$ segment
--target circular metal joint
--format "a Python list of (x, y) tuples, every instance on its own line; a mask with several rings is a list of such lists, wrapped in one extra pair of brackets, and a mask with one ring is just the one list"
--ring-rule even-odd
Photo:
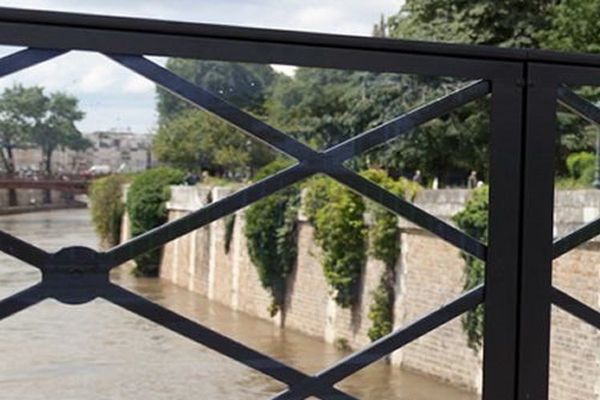
[(99, 252), (89, 248), (76, 246), (72, 247), (64, 248), (53, 254), (51, 256), (47, 264), (43, 270), (43, 277), (42, 281), (47, 290), (49, 290), (49, 295), (62, 303), (75, 305), (87, 303), (98, 297), (100, 292), (109, 282), (108, 270), (101, 268), (99, 260)]

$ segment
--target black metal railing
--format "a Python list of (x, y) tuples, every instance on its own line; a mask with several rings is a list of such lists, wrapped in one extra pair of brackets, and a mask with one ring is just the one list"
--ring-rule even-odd
[[(568, 89), (566, 85), (600, 85), (600, 58), (583, 55), (401, 41), (96, 16), (8, 9), (0, 9), (0, 44), (28, 47), (0, 60), (0, 77), (55, 58), (73, 49), (98, 52), (191, 103), (215, 115), (298, 161), (295, 165), (216, 202), (104, 252), (72, 246), (51, 254), (0, 230), (0, 250), (42, 270), (42, 282), (0, 302), (0, 320), (51, 297), (67, 304), (82, 304), (100, 297), (214, 350), (288, 385), (287, 389), (273, 398), (294, 399), (315, 396), (322, 398), (354, 398), (334, 387), (341, 380), (484, 302), (485, 306), (485, 328), (483, 400), (530, 399), (547, 400), (551, 303), (600, 328), (600, 313), (551, 285), (552, 260), (600, 233), (600, 219), (553, 243), (553, 195), (556, 112), (558, 101), (594, 123), (600, 123), (600, 110)], [(395, 331), (319, 373), (310, 376), (171, 311), (111, 282), (108, 271), (132, 258), (212, 222), (316, 173), (323, 173), (470, 254), (486, 262), (485, 284), (465, 293), (439, 309)], [(147, 59), (148, 55), (200, 58), (226, 61), (253, 62), (457, 77), (475, 81), (453, 93), (422, 106), (324, 151), (316, 151)], [(420, 125), (484, 96), (491, 95), (490, 172), (490, 224), (488, 246), (344, 167), (342, 162), (398, 137)]]

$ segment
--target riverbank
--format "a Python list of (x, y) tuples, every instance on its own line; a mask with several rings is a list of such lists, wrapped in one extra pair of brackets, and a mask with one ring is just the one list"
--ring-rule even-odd
[[(360, 299), (352, 309), (340, 308), (333, 300), (323, 273), (321, 250), (314, 240), (314, 229), (302, 214), (298, 215), (297, 265), (288, 282), (285, 305), (274, 319), (269, 313), (270, 295), (261, 285), (256, 268), (249, 258), (244, 231), (244, 210), (236, 213), (233, 229), (221, 219), (168, 243), (164, 249), (160, 272), (162, 278), (200, 295), (231, 308), (265, 320), (277, 327), (284, 327), (286, 332), (295, 331), (338, 345), (358, 349), (371, 342), (366, 334), (371, 325), (369, 314), (373, 296), (384, 267), (381, 262), (370, 257), (363, 270), (358, 290)], [(416, 226), (401, 219), (400, 256), (395, 266), (396, 278), (393, 326), (397, 329), (405, 326), (454, 299), (464, 291), (464, 261), (458, 249)], [(600, 334), (591, 327), (561, 310), (553, 309), (552, 316), (550, 394), (554, 400), (600, 400)], [(390, 357), (392, 365), (399, 370), (411, 370), (477, 393), (481, 391), (482, 373), (482, 352), (470, 348), (460, 317), (455, 319), (398, 350)], [(554, 261), (553, 284), (595, 308), (600, 307), (600, 239), (596, 238)], [(600, 191), (594, 190), (557, 191), (555, 202), (555, 235), (560, 236), (600, 216)], [(233, 189), (220, 187), (212, 188), (175, 186), (171, 189), (172, 196), (167, 206), (170, 222), (183, 217), (213, 201), (217, 201), (231, 194)], [(465, 190), (422, 191), (416, 202), (418, 206), (446, 221), (463, 207), (469, 192)], [(123, 232), (126, 237), (128, 229), (125, 222)]]

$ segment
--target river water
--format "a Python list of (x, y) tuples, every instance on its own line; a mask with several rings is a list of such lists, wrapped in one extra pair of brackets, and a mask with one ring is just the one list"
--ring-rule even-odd
[[(97, 300), (82, 306), (65, 306), (51, 299), (0, 322), (0, 399), (58, 399), (62, 400), (139, 399), (263, 399), (281, 390), (284, 386), (229, 359), (101, 300)], [(307, 372), (313, 373), (343, 357), (344, 353), (321, 341), (289, 330), (281, 330), (266, 322), (209, 302), (199, 296), (158, 279), (137, 279), (117, 270), (113, 280), (163, 305), (231, 337)], [(428, 400), (475, 400), (475, 396), (467, 394), (421, 376), (397, 370), (380, 361), (344, 381), (339, 387), (360, 398), (373, 399)], [(97, 239), (92, 229), (88, 210), (68, 210), (0, 217), (0, 228), (50, 251), (66, 246), (79, 245), (97, 248)], [(0, 299), (38, 282), (41, 276), (36, 270), (0, 252)]]

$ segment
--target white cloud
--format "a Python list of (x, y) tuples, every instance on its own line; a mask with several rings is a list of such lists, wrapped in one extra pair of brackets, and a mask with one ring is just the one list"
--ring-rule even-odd
[(76, 83), (77, 91), (85, 93), (96, 93), (111, 89), (118, 81), (122, 80), (120, 76), (118, 76), (119, 72), (115, 67), (106, 62), (93, 66), (85, 72), (82, 78)]
[[(397, 11), (402, 4), (403, 0), (285, 0), (224, 0), (220, 1), (208, 0), (96, 0), (92, 1), (70, 0), (19, 0), (18, 7), (28, 8), (153, 18), (237, 25), (362, 35), (370, 35), (374, 23), (378, 21), (381, 13), (390, 14)], [(17, 82), (27, 85), (42, 85), (50, 91), (62, 90), (78, 95), (87, 118), (80, 125), (83, 130), (104, 130), (129, 127), (135, 131), (146, 132), (156, 124), (154, 84), (111, 61), (102, 55), (92, 53), (72, 52), (53, 60), (7, 77), (0, 79), (0, 90)], [(294, 66), (277, 66), (276, 70), (288, 74), (293, 74)], [(0, 6), (15, 7), (14, 0), (0, 0)], [(16, 50), (14, 48), (1, 47), (0, 56)], [(164, 66), (165, 58), (151, 58)]]
[(147, 94), (155, 92), (156, 85), (152, 82), (142, 77), (138, 76), (130, 76), (127, 80), (124, 86), (125, 93), (133, 93), (138, 94), (142, 93)]

